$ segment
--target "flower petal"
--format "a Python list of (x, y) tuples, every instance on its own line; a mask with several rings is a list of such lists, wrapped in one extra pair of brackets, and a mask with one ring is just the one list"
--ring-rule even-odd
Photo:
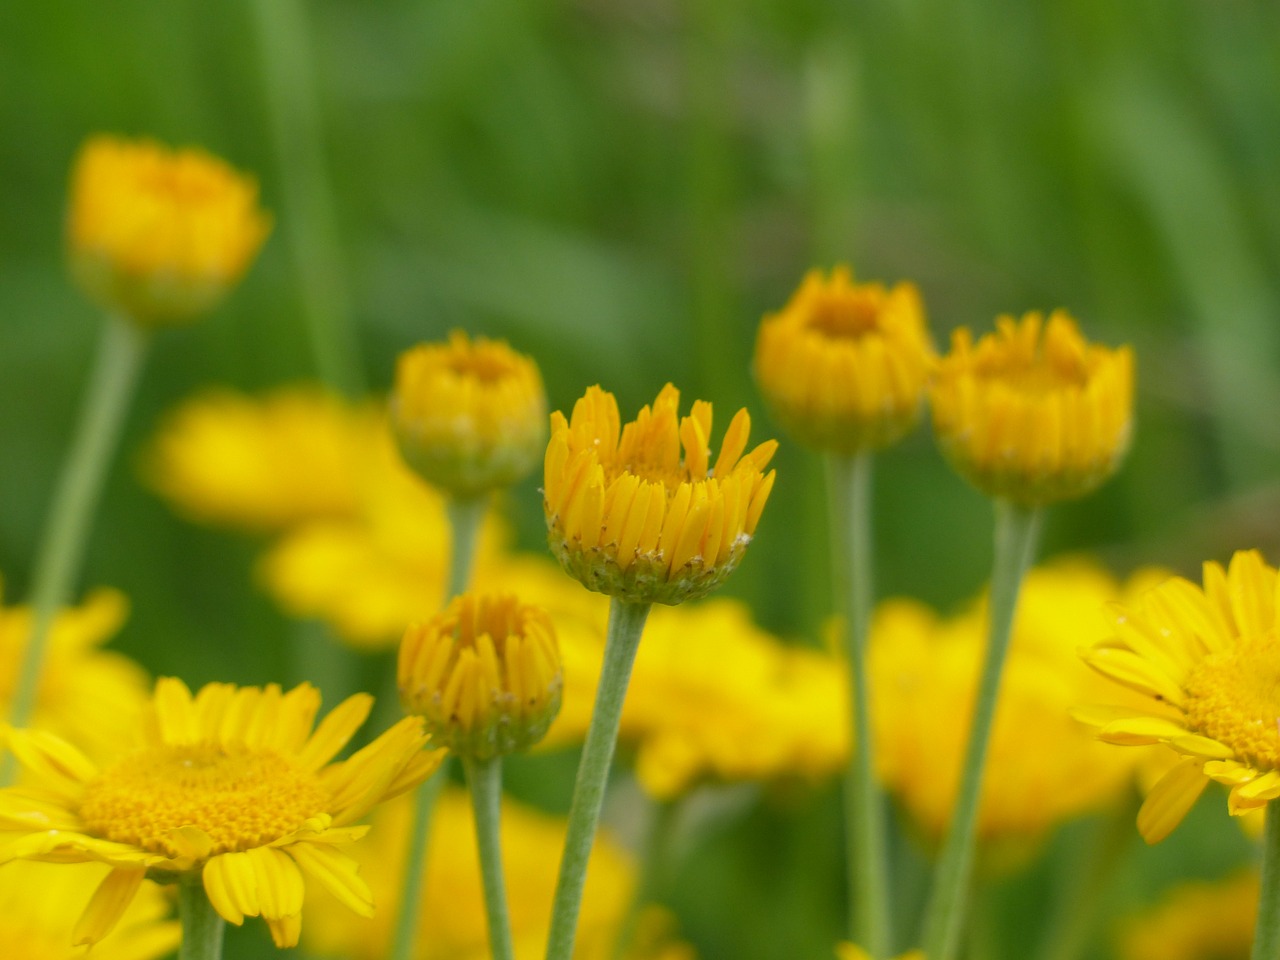
[(1203, 761), (1197, 759), (1185, 760), (1171, 768), (1153, 787), (1139, 810), (1137, 821), (1139, 831), (1148, 844), (1153, 844), (1165, 838), (1181, 822), (1209, 781), (1202, 769)]
[(116, 868), (107, 875), (96, 890), (76, 924), (72, 936), (73, 946), (95, 944), (111, 933), (134, 898), (141, 885), (146, 873), (145, 868)]
[(359, 867), (355, 860), (330, 846), (304, 842), (287, 847), (286, 851), (298, 864), (308, 876), (316, 880), (346, 906), (361, 916), (370, 918), (373, 914), (373, 896), (367, 884), (358, 874)]

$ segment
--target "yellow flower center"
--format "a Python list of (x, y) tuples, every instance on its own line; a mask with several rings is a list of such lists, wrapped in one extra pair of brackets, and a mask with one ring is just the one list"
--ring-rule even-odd
[(1274, 634), (1260, 638), (1239, 640), (1233, 648), (1208, 655), (1192, 670), (1185, 683), (1187, 698), (1184, 708), (1190, 729), (1213, 739), (1232, 749), (1239, 758), (1262, 770), (1280, 770), (1280, 652)]
[(809, 328), (832, 340), (855, 340), (878, 329), (881, 297), (874, 297), (863, 291), (842, 293), (830, 292), (818, 298), (806, 320)]
[(185, 746), (164, 746), (138, 751), (103, 772), (88, 785), (78, 813), (89, 834), (169, 856), (180, 855), (169, 836), (178, 827), (193, 826), (204, 832), (213, 843), (211, 854), (245, 850), (274, 842), (298, 828), (304, 821), (325, 811), (327, 796), (316, 777), (275, 752), (202, 744)]

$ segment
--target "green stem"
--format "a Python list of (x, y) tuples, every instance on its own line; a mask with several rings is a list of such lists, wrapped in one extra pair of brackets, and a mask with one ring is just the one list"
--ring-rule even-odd
[(184, 877), (179, 884), (179, 910), (182, 929), (182, 938), (179, 953), (179, 960), (221, 960), (225, 922), (213, 907), (204, 889), (200, 875)]
[(503, 877), (500, 836), (501, 756), (485, 760), (463, 758), (463, 765), (472, 801), (492, 960), (513, 960), (513, 945)]
[(447, 509), (453, 536), (452, 559), (446, 601), (465, 591), (470, 581), (479, 533), (488, 504), (486, 496), (464, 499), (448, 498)]
[(1251, 960), (1280, 960), (1280, 800), (1272, 800), (1267, 804), (1263, 845), (1263, 856), (1259, 902)]
[[(66, 603), (81, 567), (91, 525), (106, 472), (115, 452), (146, 352), (147, 337), (124, 317), (109, 317), (103, 327), (93, 368), (73, 439), (60, 474), (35, 562), (32, 586), (33, 627), (24, 653), (9, 719), (10, 726), (20, 728), (28, 725), (34, 709), (49, 633), (58, 610)], [(11, 759), (5, 758), (0, 782), (9, 783), (12, 774)]]
[(866, 653), (872, 605), (873, 554), (871, 532), (872, 457), (868, 452), (849, 457), (833, 456), (828, 460), (828, 495), (831, 518), (832, 567), (837, 609), (846, 619), (845, 642), (851, 685), (851, 754), (845, 777), (844, 801), (846, 830), (850, 936), (875, 960), (879, 960), (887, 954), (890, 927), (885, 839), (884, 799), (875, 779), (873, 736), (866, 669)]
[(646, 603), (631, 603), (614, 598), (611, 602), (603, 665), (592, 716), (577, 774), (553, 907), (546, 960), (571, 960), (586, 872), (619, 729), (622, 709), (633, 663), (650, 606)]
[(612, 953), (613, 960), (623, 960), (635, 937), (643, 908), (655, 900), (664, 887), (668, 876), (672, 846), (682, 804), (678, 798), (651, 803), (653, 813), (643, 848), (638, 878), (624, 918), (618, 929)]
[(988, 640), (974, 711), (969, 741), (951, 825), (935, 871), (934, 888), (925, 919), (923, 943), (926, 960), (954, 960), (963, 923), (974, 855), (977, 819), (985, 763), (1002, 671), (1011, 636), (1020, 585), (1033, 556), (1040, 511), (1001, 500), (996, 502), (994, 567), (990, 592)]

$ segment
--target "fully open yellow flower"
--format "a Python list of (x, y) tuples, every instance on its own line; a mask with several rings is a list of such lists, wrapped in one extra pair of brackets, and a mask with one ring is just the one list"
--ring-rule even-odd
[(227, 921), (240, 925), (246, 915), (263, 915), (278, 946), (292, 946), (298, 939), (304, 875), (325, 887), (357, 913), (370, 914), (373, 900), (353, 861), (337, 848), (361, 836), (366, 828), (351, 825), (382, 800), (415, 786), (439, 764), (439, 753), (424, 751), (421, 719), (408, 717), (344, 761), (330, 762), (367, 717), (373, 699), (363, 694), (348, 698), (312, 730), (319, 705), (319, 691), (305, 683), (284, 694), (276, 685), (259, 688), (210, 683), (193, 696), (181, 681), (167, 677), (157, 682), (151, 708), (128, 748), (109, 764), (98, 766), (68, 742), (42, 731), (10, 731), (10, 747), (31, 776), (24, 786), (0, 791), (0, 828), (22, 833), (0, 847), (0, 864), (21, 858), (66, 863), (99, 861), (112, 867), (76, 925), (76, 943), (95, 943), (112, 930), (148, 875), (167, 880), (198, 875), (214, 907)]
[(997, 331), (973, 343), (969, 330), (961, 328), (953, 334), (951, 352), (940, 362), (931, 392), (934, 429), (942, 449), (957, 470), (984, 493), (1030, 506), (1079, 497), (1095, 489), (1114, 472), (1129, 445), (1133, 412), (1133, 354), (1128, 346), (1113, 350), (1085, 341), (1071, 316), (1056, 310), (1045, 324), (1041, 313), (1027, 313), (1019, 322), (1006, 315), (997, 319)]
[(1126, 922), (1120, 934), (1117, 957), (1124, 960), (1248, 960), (1253, 942), (1259, 895), (1259, 877), (1257, 871), (1245, 871), (1220, 881), (1184, 883), (1170, 890), (1156, 906)]
[(390, 403), (392, 426), (405, 461), (427, 481), (458, 497), (472, 497), (516, 483), (533, 470), (543, 449), (546, 433), (546, 397), (537, 365), (530, 357), (517, 353), (504, 342), (481, 337), (472, 342), (463, 331), (453, 331), (447, 343), (424, 343), (402, 353), (397, 362), (395, 385)]
[(927, 380), (934, 357), (919, 293), (913, 284), (901, 283), (889, 289), (878, 283), (855, 284), (849, 269), (840, 265), (827, 278), (818, 269), (809, 272), (784, 309), (765, 318), (758, 331), (753, 364), (756, 381), (773, 414), (789, 433), (805, 444), (824, 451), (848, 454), (887, 446), (909, 431), (918, 420)]
[(545, 457), (544, 504), (551, 550), (565, 570), (589, 588), (629, 602), (674, 604), (705, 595), (721, 583), (739, 563), (753, 535), (777, 474), (764, 472), (776, 449), (776, 441), (766, 441), (744, 455), (751, 425), (746, 409), (739, 410), (730, 424), (714, 466), (710, 459), (711, 403), (696, 401), (690, 416), (678, 417), (679, 390), (667, 383), (651, 406), (644, 406), (635, 420), (622, 426), (615, 397), (596, 385), (588, 389), (567, 420), (559, 410), (552, 414), (552, 434)]
[(1081, 717), (1097, 726), (1099, 739), (1123, 745), (1164, 743), (1183, 758), (1153, 786), (1139, 813), (1138, 828), (1149, 843), (1162, 839), (1178, 825), (1211, 778), (1230, 787), (1229, 810), (1234, 816), (1262, 807), (1280, 795), (1280, 644), (1277, 636), (1277, 572), (1255, 551), (1239, 551), (1226, 569), (1211, 561), (1203, 566), (1203, 587), (1175, 576), (1131, 604), (1111, 611), (1112, 636), (1083, 652), (1086, 660), (1095, 670), (1141, 695), (1140, 707), (1080, 710)]
[(241, 277), (270, 231), (270, 218), (259, 209), (257, 184), (217, 158), (197, 149), (171, 150), (155, 142), (100, 135), (89, 139), (80, 150), (72, 176), (67, 235), (73, 272), (92, 297), (108, 309), (122, 310), (133, 320), (145, 325), (181, 323), (210, 310)]

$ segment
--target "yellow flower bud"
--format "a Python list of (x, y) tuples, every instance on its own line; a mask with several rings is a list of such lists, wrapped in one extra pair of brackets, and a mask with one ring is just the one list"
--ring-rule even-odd
[(175, 325), (190, 321), (211, 310), (240, 279), (270, 231), (270, 217), (259, 208), (257, 183), (222, 161), (198, 149), (171, 150), (155, 142), (100, 135), (87, 140), (79, 153), (72, 175), (67, 237), (72, 272), (91, 298), (108, 309), (121, 311), (141, 326)]
[(459, 497), (472, 497), (516, 483), (535, 468), (546, 438), (546, 400), (541, 377), (534, 360), (511, 349), (506, 343), (481, 337), (472, 342), (464, 332), (453, 331), (447, 343), (421, 344), (399, 355), (391, 407), (393, 428), (404, 460), (428, 482)]
[(481, 761), (526, 748), (541, 740), (560, 709), (563, 682), (563, 668), (552, 622), (543, 609), (525, 604), (512, 595), (464, 594), (454, 599), (441, 613), (425, 624), (410, 626), (399, 650), (398, 682), (401, 699), (406, 711), (423, 717), (436, 745), (445, 746), (462, 756)]

